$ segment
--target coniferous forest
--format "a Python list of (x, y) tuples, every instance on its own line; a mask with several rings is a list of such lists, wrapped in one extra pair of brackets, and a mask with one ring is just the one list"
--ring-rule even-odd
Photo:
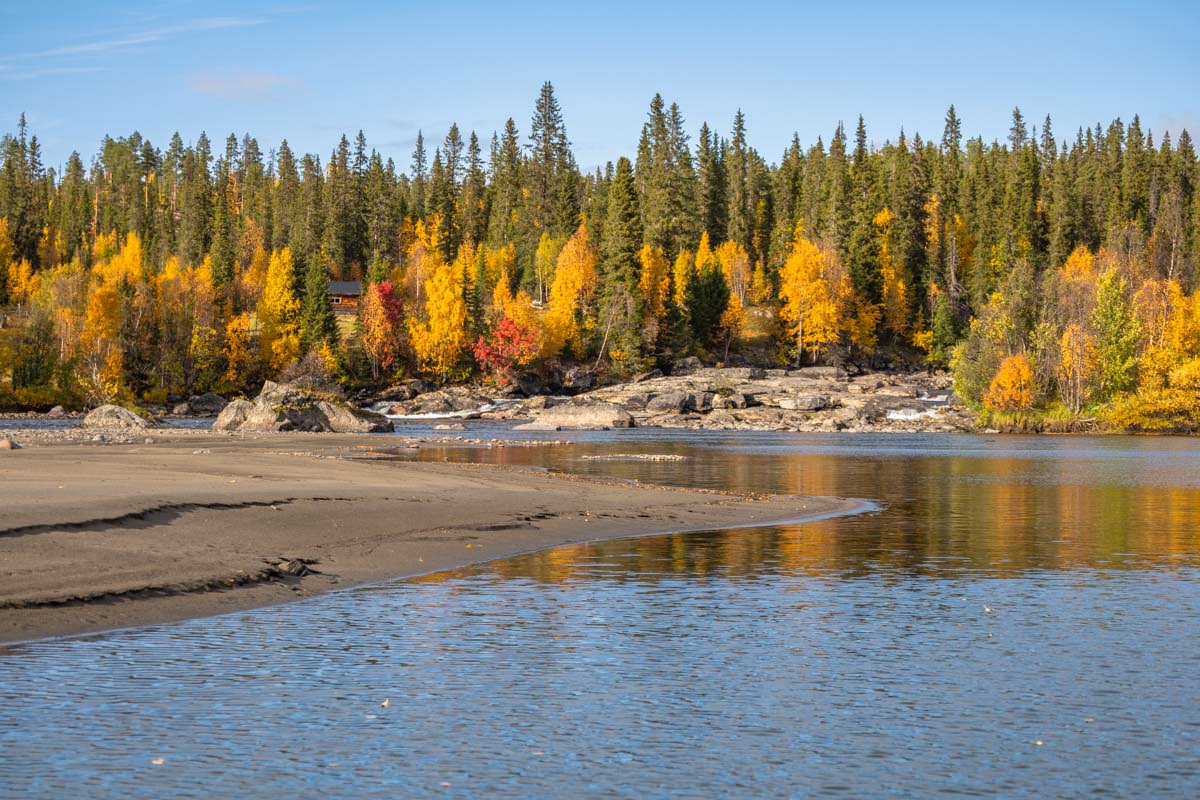
[[(1114, 429), (1200, 430), (1200, 168), (1191, 138), (1144, 130), (1137, 116), (1068, 132), (1014, 113), (1005, 140), (965, 139), (953, 105), (938, 138), (868, 130), (863, 118), (809, 144), (794, 138), (783, 153), (760, 154), (740, 111), (728, 129), (690, 124), (679, 107), (654, 96), (635, 153), (593, 171), (579, 168), (553, 86), (543, 85), (525, 130), (512, 118), (496, 133), (463, 132), (455, 124), (439, 139), (418, 137), (409, 163), (398, 165), (371, 148), (363, 134), (342, 137), (328, 154), (294, 152), (285, 141), (264, 146), (250, 136), (150, 142), (137, 133), (103, 140), (90, 162), (73, 152), (59, 171), (44, 166), (37, 137), (22, 120), (0, 145), (0, 407), (154, 403), (207, 390), (253, 393), (263, 380), (310, 362), (355, 388), (380, 387), (413, 374), (437, 381), (511, 381), (515, 375), (579, 365), (617, 379), (694, 355), (709, 363), (770, 366), (839, 364), (870, 368), (950, 368), (958, 395), (987, 418), (1097, 419)], [(362, 281), (361, 300), (354, 314), (334, 314), (328, 281)]]

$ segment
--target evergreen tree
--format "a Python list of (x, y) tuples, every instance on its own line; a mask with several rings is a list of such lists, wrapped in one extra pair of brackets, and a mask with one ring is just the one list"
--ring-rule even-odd
[(315, 258), (306, 263), (300, 317), (301, 343), (303, 352), (307, 352), (324, 342), (336, 347), (339, 337), (337, 322), (329, 300), (328, 289), (329, 278), (326, 269)]
[(412, 158), (411, 171), (411, 197), (408, 205), (416, 218), (424, 218), (427, 212), (426, 207), (427, 161), (423, 134), (419, 129)]
[(600, 271), (602, 290), (600, 322), (602, 338), (606, 343), (606, 351), (618, 369), (635, 370), (640, 364), (641, 305), (638, 288), (639, 270), (638, 252), (643, 239), (637, 195), (634, 186), (632, 163), (622, 156), (617, 162), (609, 194), (601, 248)]
[(753, 216), (753, 209), (750, 198), (749, 165), (749, 151), (746, 139), (745, 118), (740, 108), (735, 116), (731, 141), (725, 159), (727, 182), (728, 218), (727, 238), (740, 244), (748, 250), (752, 248)]
[(698, 167), (697, 188), (699, 223), (701, 230), (707, 231), (713, 241), (723, 241), (726, 237), (728, 214), (728, 204), (724, 166), (719, 138), (704, 122), (700, 131), (696, 159)]

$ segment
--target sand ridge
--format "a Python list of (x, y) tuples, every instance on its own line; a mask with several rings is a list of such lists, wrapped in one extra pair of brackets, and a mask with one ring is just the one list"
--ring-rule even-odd
[(248, 440), (225, 437), (158, 437), (151, 443), (102, 446), (59, 444), (8, 452), (0, 460), (0, 641), (15, 641), (202, 616), (287, 601), (369, 581), (420, 574), (560, 544), (633, 535), (795, 520), (856, 509), (855, 500), (790, 496), (752, 496), (670, 488), (502, 467), (418, 463), (378, 458), (369, 437), (287, 433)]

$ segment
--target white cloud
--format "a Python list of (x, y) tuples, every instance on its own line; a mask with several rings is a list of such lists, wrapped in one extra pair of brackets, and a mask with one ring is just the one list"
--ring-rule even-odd
[(189, 76), (189, 85), (196, 92), (226, 99), (250, 99), (266, 97), (279, 90), (297, 86), (297, 82), (289, 77), (274, 73), (243, 71), (222, 74), (198, 73)]

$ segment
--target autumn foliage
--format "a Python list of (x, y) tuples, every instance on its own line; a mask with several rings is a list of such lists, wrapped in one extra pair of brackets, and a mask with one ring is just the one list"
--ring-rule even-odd
[(1034, 401), (1033, 373), (1027, 357), (1023, 355), (1011, 355), (1003, 360), (984, 397), (984, 406), (990, 410), (1001, 411), (1016, 411), (1030, 408)]
[(489, 375), (495, 384), (502, 387), (508, 385), (512, 380), (516, 371), (530, 365), (539, 352), (539, 346), (536, 334), (528, 328), (520, 325), (507, 316), (501, 319), (489, 337), (480, 336), (473, 348), (473, 353), (478, 363)]

